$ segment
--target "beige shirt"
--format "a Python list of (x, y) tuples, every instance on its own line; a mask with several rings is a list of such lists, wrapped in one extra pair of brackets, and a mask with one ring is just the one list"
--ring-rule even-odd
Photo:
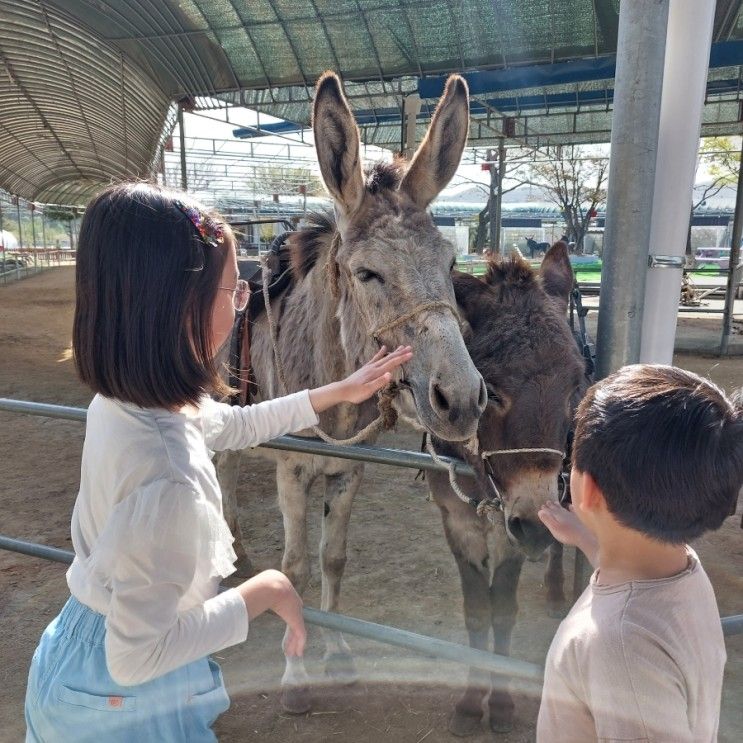
[(723, 673), (726, 656), (718, 609), (712, 586), (695, 553), (688, 548), (690, 563), (686, 571), (670, 578), (629, 582), (617, 585), (598, 585), (598, 572), (556, 632), (547, 657), (544, 687), (537, 728), (537, 743), (581, 743), (585, 741), (649, 741), (669, 743), (710, 743), (717, 740)]

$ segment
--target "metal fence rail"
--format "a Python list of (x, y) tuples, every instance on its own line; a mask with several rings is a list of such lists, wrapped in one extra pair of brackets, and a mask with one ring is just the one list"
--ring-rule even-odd
[[(414, 651), (421, 654), (509, 676), (520, 680), (541, 683), (544, 671), (539, 665), (504, 656), (473, 649), (467, 646), (376, 623), (312, 608), (304, 607), (303, 612), (306, 623)], [(69, 565), (75, 556), (73, 552), (0, 535), (0, 549), (19, 553)]]
[[(458, 644), (392, 627), (305, 607), (303, 611), (305, 620), (310, 624), (411, 650), (422, 654), (513, 677), (526, 681), (541, 682), (543, 669), (538, 665), (504, 656), (489, 653)], [(262, 445), (262, 447), (344, 458), (416, 469), (437, 470), (445, 469), (444, 465), (436, 463), (429, 455), (408, 451), (367, 446), (339, 446), (327, 444), (319, 440), (295, 436), (284, 436)], [(83, 408), (38, 403), (0, 398), (0, 411), (36, 415), (85, 422), (87, 411)], [(74, 557), (73, 552), (0, 535), (0, 549), (67, 564), (71, 563)], [(743, 614), (721, 618), (723, 631), (726, 636), (743, 633)], [(455, 462), (456, 471), (463, 475), (473, 475), (472, 467), (459, 460), (445, 460)]]
[[(261, 448), (291, 451), (415, 469), (447, 471), (447, 467), (434, 461), (430, 455), (418, 452), (363, 445), (345, 446), (329, 444), (314, 438), (286, 435), (260, 445)], [(27, 414), (85, 422), (87, 412), (85, 408), (40, 403), (4, 398), (0, 398), (0, 411)], [(456, 474), (467, 476), (474, 476), (473, 468), (463, 461), (441, 456), (441, 461), (445, 463), (454, 461)]]

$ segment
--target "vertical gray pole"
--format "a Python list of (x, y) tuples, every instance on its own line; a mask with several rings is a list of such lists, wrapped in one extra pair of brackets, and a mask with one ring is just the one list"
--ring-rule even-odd
[(495, 163), (491, 163), (490, 176), (489, 207), (489, 248), (494, 255), (497, 249), (496, 244), (496, 218), (497, 213), (496, 200), (496, 184), (497, 176)]
[[(640, 357), (642, 321), (651, 223), (669, 5), (670, 0), (622, 0), (620, 8), (611, 140), (611, 153), (597, 338), (596, 377), (600, 379), (626, 364), (637, 362)], [(588, 582), (589, 566), (581, 552), (576, 550), (574, 581), (574, 592), (579, 593)]]
[(34, 267), (37, 267), (37, 257), (38, 253), (36, 249), (35, 217), (34, 219), (35, 211), (35, 207), (33, 203), (31, 203), (30, 206), (31, 227), (32, 233), (32, 245), (34, 260)]
[(23, 239), (21, 218), (20, 209), (20, 199), (16, 195), (16, 206), (17, 220), (19, 231), (19, 246), (22, 251), (23, 249)]
[(597, 377), (602, 378), (622, 366), (639, 360), (657, 150), (669, 0), (623, 0), (620, 7), (616, 72), (611, 141), (611, 155), (597, 339)]
[(403, 103), (402, 142), (402, 151), (406, 159), (410, 159), (414, 155), (416, 147), (416, 131), (417, 117), (422, 107), (422, 102), (420, 96), (416, 93), (405, 96)]
[(501, 253), (502, 219), (502, 186), (504, 177), (506, 156), (504, 142), (502, 138), (499, 143), (498, 155), (497, 186), (495, 213), (495, 236), (494, 251), (497, 255)]
[(721, 341), (720, 346), (720, 355), (727, 354), (730, 334), (732, 330), (732, 322), (735, 297), (742, 273), (737, 269), (741, 259), (740, 245), (743, 234), (743, 148), (742, 146), (737, 188), (732, 239), (726, 290)]
[(161, 161), (162, 183), (163, 187), (167, 188), (166, 164), (165, 163), (165, 147), (163, 146), (161, 153)]
[(41, 216), (42, 239), (45, 251), (47, 248), (46, 236), (45, 231), (45, 211), (42, 207)]
[(492, 148), (487, 151), (487, 159), (489, 163), (489, 170), (490, 176), (488, 209), (489, 231), (488, 246), (493, 254), (496, 250), (496, 188), (498, 175), (496, 169), (495, 152)]
[(181, 188), (181, 190), (185, 192), (188, 187), (185, 142), (184, 119), (184, 114), (183, 107), (179, 104), (178, 113), (179, 139), (180, 147)]

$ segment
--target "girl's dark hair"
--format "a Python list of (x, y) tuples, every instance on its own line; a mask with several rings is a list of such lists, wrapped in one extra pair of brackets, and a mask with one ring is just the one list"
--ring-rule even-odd
[(77, 250), (76, 295), (72, 345), (75, 363), (80, 378), (97, 393), (141, 406), (172, 409), (196, 403), (202, 394), (226, 389), (217, 372), (211, 340), (212, 309), (233, 234), (225, 224), (224, 242), (212, 248), (203, 241), (187, 216), (173, 203), (177, 200), (205, 211), (190, 198), (147, 183), (125, 183), (107, 188), (90, 202), (82, 221)]
[(731, 400), (715, 385), (700, 376), (674, 367), (657, 365), (634, 365), (625, 367), (592, 387), (578, 407), (572, 464), (580, 471), (589, 473), (602, 491), (608, 508), (620, 523), (665, 542), (682, 543), (720, 526), (725, 518), (733, 512), (743, 481), (743, 400), (739, 394)]

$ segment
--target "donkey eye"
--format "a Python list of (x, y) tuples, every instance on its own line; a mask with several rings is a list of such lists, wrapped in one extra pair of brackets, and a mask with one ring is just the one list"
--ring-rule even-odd
[(506, 410), (508, 406), (508, 402), (495, 388), (488, 384), (486, 384), (488, 396), (488, 403), (501, 410)]
[(374, 280), (384, 283), (384, 279), (378, 274), (370, 270), (362, 268), (363, 269), (358, 269), (355, 273), (356, 277), (362, 282), (365, 283)]

